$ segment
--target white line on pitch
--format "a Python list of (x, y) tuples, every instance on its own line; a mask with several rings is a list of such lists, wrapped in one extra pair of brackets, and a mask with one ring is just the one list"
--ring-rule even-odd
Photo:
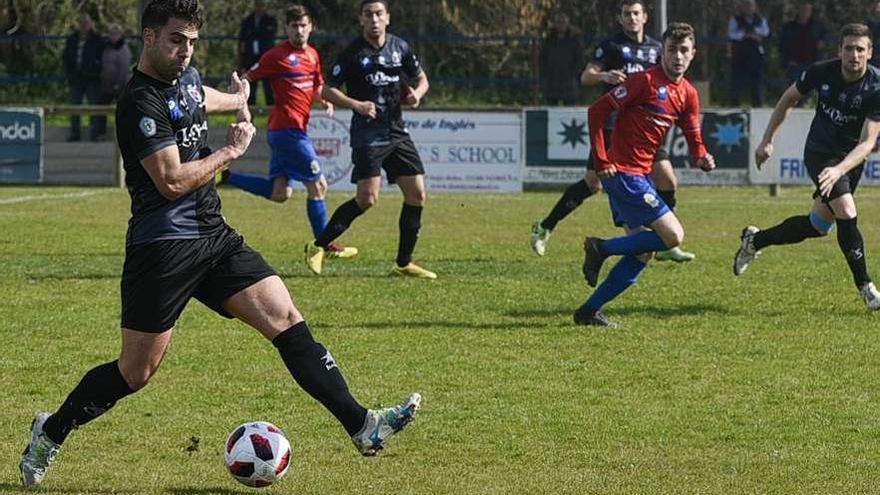
[(80, 191), (82, 192), (58, 194), (48, 194), (24, 196), (0, 199), (0, 205), (20, 203), (33, 201), (82, 198), (91, 196), (107, 191)]

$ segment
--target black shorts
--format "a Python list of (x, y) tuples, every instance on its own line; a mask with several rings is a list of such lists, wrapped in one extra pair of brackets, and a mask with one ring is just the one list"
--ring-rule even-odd
[[(804, 157), (804, 162), (809, 175), (816, 187), (813, 197), (814, 199), (820, 197), (819, 186), (819, 175), (823, 169), (837, 165), (845, 158), (846, 154), (839, 154), (819, 153), (806, 150)], [(854, 194), (861, 179), (864, 167), (864, 162), (853, 169), (839, 179), (832, 189), (828, 197), (823, 197), (822, 200), (826, 204), (831, 201), (846, 194)]]
[(380, 176), (384, 168), (389, 183), (395, 183), (397, 178), (403, 176), (409, 176), (424, 175), (424, 168), (418, 152), (411, 138), (407, 135), (399, 140), (394, 141), (390, 144), (378, 146), (352, 148), (352, 155), (353, 169), (350, 182), (356, 183), (360, 180)]
[(245, 243), (243, 237), (231, 228), (227, 227), (221, 234), (209, 238), (178, 240), (164, 240), (135, 245), (127, 247), (121, 282), (122, 310), (122, 328), (151, 333), (158, 333), (173, 327), (189, 300), (193, 297), (224, 317), (233, 318), (221, 307), (228, 298), (261, 280), (278, 274), (259, 254)]
[[(654, 158), (654, 163), (665, 160), (669, 160), (669, 152), (664, 141), (658, 149)], [(612, 129), (605, 129), (605, 137), (606, 147), (610, 148), (611, 138), (613, 133)], [(591, 152), (588, 158), (587, 165), (587, 170), (594, 170), (594, 158), (592, 152)]]

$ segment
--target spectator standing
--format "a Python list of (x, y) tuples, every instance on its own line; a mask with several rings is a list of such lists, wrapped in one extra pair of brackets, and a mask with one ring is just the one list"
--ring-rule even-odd
[[(254, 0), (254, 9), (241, 23), (239, 33), (239, 48), (238, 52), (240, 72), (245, 73), (259, 61), (262, 55), (272, 48), (275, 44), (277, 28), (277, 19), (267, 11), (265, 0)], [(267, 105), (274, 105), (274, 99), (270, 80), (263, 80), (263, 87)], [(251, 106), (256, 103), (257, 84), (252, 89), (248, 102)]]
[[(63, 63), (70, 90), (69, 104), (81, 105), (84, 98), (90, 104), (96, 104), (100, 103), (101, 85), (101, 67), (103, 50), (105, 42), (95, 31), (93, 21), (89, 13), (81, 12), (78, 17), (78, 30), (72, 33), (67, 37), (63, 54)], [(67, 141), (79, 141), (81, 137), (81, 120), (79, 115), (72, 115), (70, 119), (70, 134)], [(90, 121), (90, 140), (96, 140), (99, 130), (99, 120), (92, 117)]]
[[(824, 49), (827, 35), (827, 28), (814, 14), (814, 7), (812, 1), (803, 1), (799, 4), (796, 18), (783, 25), (780, 38), (780, 48), (781, 62), (787, 75), (789, 84), (796, 81), (804, 70), (813, 63), (819, 60), (821, 54)], [(803, 106), (804, 100), (798, 102), (798, 106)]]
[(758, 13), (755, 0), (740, 0), (737, 5), (736, 14), (730, 18), (728, 26), (728, 37), (731, 62), (731, 99), (734, 106), (740, 106), (740, 97), (743, 90), (747, 90), (750, 94), (752, 107), (760, 107), (763, 103), (763, 85), (765, 52), (764, 41), (770, 36), (770, 29), (767, 20)]
[(551, 16), (546, 37), (543, 41), (539, 53), (539, 76), (545, 104), (550, 105), (558, 105), (573, 106), (581, 103), (581, 87), (579, 79), (580, 66), (584, 57), (584, 49), (583, 35), (576, 27), (572, 25), (568, 16), (560, 11), (556, 11)]
[[(119, 24), (114, 23), (109, 26), (108, 33), (108, 41), (103, 51), (101, 69), (101, 104), (109, 104), (115, 101), (122, 91), (131, 76), (132, 54), (125, 38), (123, 30)], [(100, 135), (106, 131), (106, 117), (101, 117), (99, 124)]]
[(880, 0), (877, 0), (870, 2), (868, 19), (866, 23), (870, 30), (872, 35), (873, 54), (871, 59), (869, 62), (873, 65), (880, 67)]

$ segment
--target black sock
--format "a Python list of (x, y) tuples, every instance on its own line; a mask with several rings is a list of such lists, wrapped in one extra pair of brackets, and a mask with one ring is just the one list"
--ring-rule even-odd
[(548, 216), (542, 220), (541, 226), (548, 230), (553, 230), (559, 222), (582, 204), (584, 200), (593, 194), (589, 187), (584, 180), (580, 180), (569, 186), (555, 205)]
[(838, 233), (838, 244), (846, 259), (852, 273), (854, 282), (858, 288), (872, 281), (867, 272), (863, 238), (857, 226), (857, 218), (851, 219), (837, 219)]
[(404, 267), (412, 261), (412, 254), (418, 239), (421, 223), (422, 206), (414, 206), (404, 203), (402, 207), (399, 219), (399, 241), (398, 252), (396, 260), (397, 266)]
[(675, 209), (677, 203), (676, 196), (676, 190), (657, 190), (658, 194), (661, 198), (671, 210)]
[(333, 357), (325, 347), (313, 339), (307, 323), (303, 321), (286, 330), (274, 338), (272, 342), (279, 352), (283, 361), (298, 384), (311, 396), (317, 400), (339, 420), (350, 436), (358, 432), (362, 427), (365, 419), (366, 411), (354, 398), (350, 393), (347, 385)]
[(113, 407), (117, 401), (133, 393), (118, 368), (118, 360), (98, 366), (87, 372), (76, 387), (68, 396), (57, 412), (49, 417), (44, 424), (43, 429), (49, 439), (58, 444), (62, 444), (73, 429), (85, 424), (103, 414)]
[(326, 227), (316, 240), (315, 244), (326, 249), (328, 245), (345, 232), (354, 220), (364, 212), (358, 205), (355, 199), (351, 199), (338, 207), (334, 212)]
[(809, 238), (821, 237), (822, 235), (812, 224), (808, 215), (802, 215), (788, 218), (781, 223), (768, 229), (757, 232), (753, 238), (753, 246), (758, 250), (768, 246), (775, 245), (795, 244)]

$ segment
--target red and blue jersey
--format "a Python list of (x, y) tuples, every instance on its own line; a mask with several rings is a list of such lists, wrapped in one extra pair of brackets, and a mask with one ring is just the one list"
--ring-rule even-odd
[(287, 129), (297, 129), (306, 131), (314, 94), (325, 83), (321, 71), (321, 64), (318, 52), (310, 45), (300, 48), (295, 47), (288, 41), (283, 41), (261, 56), (259, 61), (246, 74), (249, 80), (254, 81), (265, 79), (270, 80), (275, 99), (275, 106), (269, 116), (268, 130)]
[[(667, 77), (661, 64), (643, 72), (629, 75), (625, 81), (596, 101), (589, 109), (589, 123), (593, 152), (596, 162), (596, 170), (600, 171), (614, 165), (619, 172), (637, 175), (650, 175), (656, 154), (668, 130), (674, 125), (678, 125), (684, 134), (694, 161), (707, 155), (700, 128), (700, 104), (696, 88), (684, 78), (676, 82)], [(618, 112), (609, 150), (602, 129), (613, 112)]]

